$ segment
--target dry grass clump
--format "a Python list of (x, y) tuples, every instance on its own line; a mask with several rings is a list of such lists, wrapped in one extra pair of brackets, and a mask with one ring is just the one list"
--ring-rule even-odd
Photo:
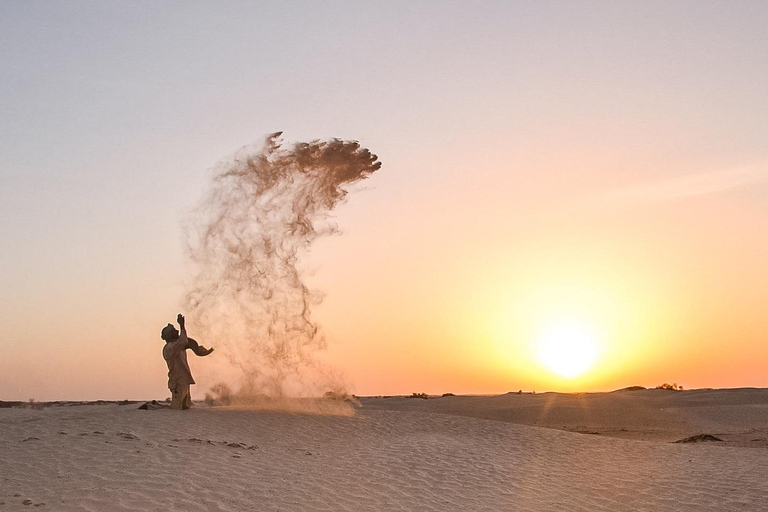
[(655, 389), (660, 389), (676, 391), (683, 391), (683, 387), (682, 385), (678, 386), (677, 383), (668, 384), (667, 382), (655, 387)]

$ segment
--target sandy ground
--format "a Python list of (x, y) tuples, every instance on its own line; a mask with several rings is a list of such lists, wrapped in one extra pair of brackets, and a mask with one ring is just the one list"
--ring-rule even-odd
[(723, 445), (730, 446), (768, 448), (768, 389), (741, 388), (737, 389), (676, 391), (653, 389), (604, 393), (576, 394), (545, 393), (539, 394), (509, 394), (498, 396), (467, 396), (432, 398), (428, 400), (401, 397), (371, 398), (363, 399), (366, 408), (437, 413), (474, 417), (527, 425), (540, 426), (587, 434), (595, 434), (627, 439), (669, 442), (704, 433), (712, 434), (723, 440)]
[[(429, 510), (614, 511), (764, 511), (768, 503), (768, 450), (717, 443), (676, 444), (665, 441), (680, 434), (710, 432), (710, 426), (734, 435), (753, 429), (756, 437), (766, 437), (767, 390), (664, 393), (653, 391), (592, 395), (507, 395), (500, 397), (449, 397), (430, 400), (398, 398), (365, 399), (354, 416), (313, 415), (271, 411), (199, 407), (186, 412), (137, 410), (137, 404), (70, 405), (40, 409), (0, 408), (0, 510), (131, 510), (240, 511), (347, 510), (352, 511)], [(572, 429), (577, 427), (614, 434), (624, 428), (634, 436), (654, 438), (652, 442), (537, 427), (533, 423)], [(665, 435), (646, 435), (659, 427)]]

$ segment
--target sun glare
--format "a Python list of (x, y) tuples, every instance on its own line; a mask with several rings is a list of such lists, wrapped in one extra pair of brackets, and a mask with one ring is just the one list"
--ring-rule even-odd
[(597, 338), (591, 330), (584, 326), (577, 323), (567, 322), (561, 322), (550, 326), (544, 330), (536, 341), (537, 355), (542, 364), (555, 373), (568, 378), (572, 378), (582, 374), (591, 368), (597, 358), (598, 352)]

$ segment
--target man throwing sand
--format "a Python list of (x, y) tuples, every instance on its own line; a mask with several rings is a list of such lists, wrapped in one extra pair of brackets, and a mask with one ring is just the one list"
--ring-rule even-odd
[(168, 375), (169, 379), (168, 386), (172, 394), (171, 409), (181, 410), (190, 408), (192, 404), (190, 394), (190, 385), (195, 384), (187, 360), (186, 349), (191, 349), (197, 356), (205, 356), (213, 352), (214, 348), (208, 349), (199, 345), (195, 340), (187, 337), (185, 326), (185, 317), (178, 313), (177, 320), (180, 327), (181, 333), (170, 323), (161, 331), (161, 338), (167, 342), (163, 348), (163, 355), (169, 370)]

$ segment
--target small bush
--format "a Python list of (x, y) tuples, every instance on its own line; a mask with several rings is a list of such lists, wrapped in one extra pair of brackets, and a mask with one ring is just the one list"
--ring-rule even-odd
[(429, 397), (427, 393), (414, 393), (416, 392), (412, 393), (411, 398), (415, 398), (428, 399)]
[(44, 404), (36, 401), (34, 398), (29, 398), (27, 403), (27, 407), (36, 410), (41, 410), (44, 408)]
[(671, 384), (667, 383), (664, 383), (656, 387), (656, 389), (660, 389), (676, 391), (683, 391), (683, 386), (678, 386), (676, 382)]

